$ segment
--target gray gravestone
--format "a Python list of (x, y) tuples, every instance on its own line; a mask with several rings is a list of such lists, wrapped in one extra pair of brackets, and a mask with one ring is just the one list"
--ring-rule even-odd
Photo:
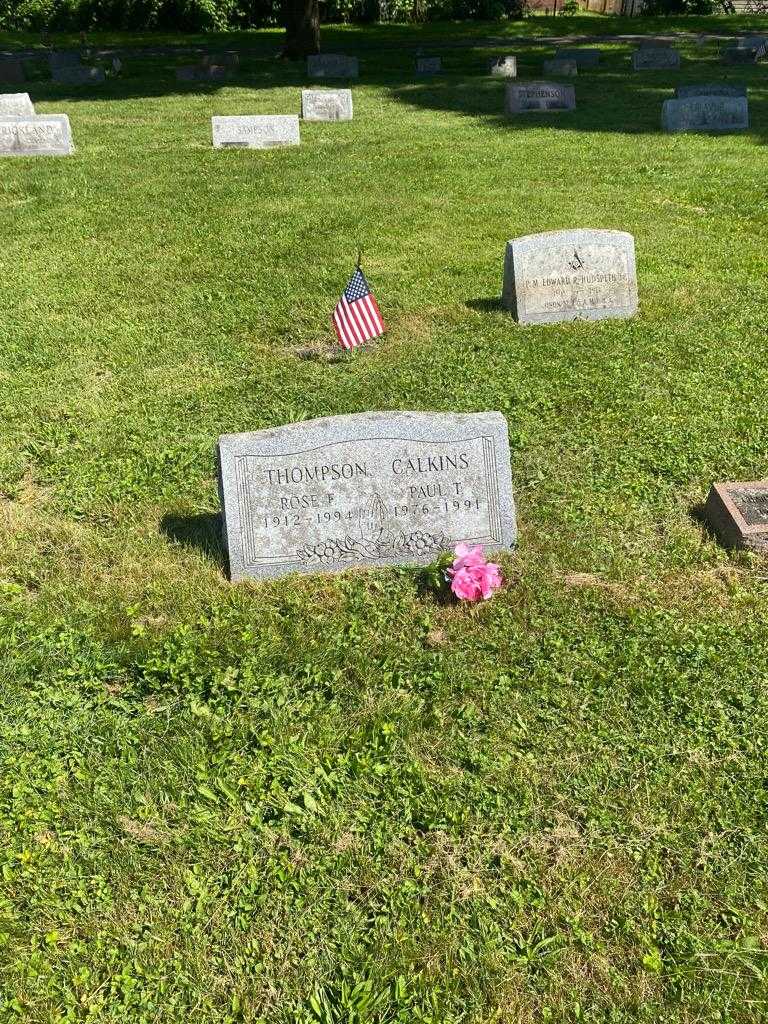
[(427, 564), (459, 542), (482, 543), (492, 550), (512, 548), (517, 538), (506, 419), (498, 412), (470, 414), (394, 412), (353, 414), (313, 420), (253, 433), (222, 436), (218, 445), (219, 481), (223, 512), (223, 530), (232, 579), (278, 577), (290, 572), (338, 571), (355, 566)]
[(576, 61), (559, 59), (556, 58), (543, 61), (543, 72), (548, 75), (563, 76), (575, 76), (579, 73)]
[(747, 86), (739, 84), (714, 83), (708, 84), (678, 85), (675, 90), (675, 99), (681, 99), (703, 96), (714, 96), (747, 97)]
[(428, 75), (437, 74), (442, 71), (441, 61), (441, 57), (418, 57), (416, 61), (415, 69), (417, 74)]
[(238, 148), (263, 149), (300, 144), (299, 121), (297, 115), (263, 115), (261, 116), (212, 116), (212, 132), (214, 148)]
[(757, 51), (744, 47), (729, 47), (721, 50), (721, 56), (723, 63), (730, 64), (753, 64), (757, 62)]
[(205, 55), (200, 63), (204, 66), (219, 66), (232, 69), (238, 68), (240, 63), (239, 54), (234, 51), (224, 51), (226, 52)]
[(491, 75), (502, 77), (513, 78), (517, 77), (517, 67), (516, 56), (510, 56), (497, 57), (491, 60), (489, 68)]
[(359, 62), (357, 58), (339, 54), (319, 54), (307, 57), (307, 72), (309, 76), (319, 78), (359, 78)]
[(56, 84), (69, 85), (80, 85), (99, 84), (105, 82), (105, 74), (103, 70), (95, 67), (76, 66), (60, 66), (53, 70), (53, 80)]
[(12, 84), (20, 84), (26, 81), (23, 64), (20, 60), (4, 58), (0, 60), (0, 82)]
[(560, 83), (543, 82), (509, 83), (506, 88), (505, 109), (507, 116), (523, 112), (567, 110), (575, 109), (575, 91), (573, 86)]
[(502, 306), (512, 311), (519, 323), (549, 323), (582, 319), (630, 318), (637, 312), (637, 289), (634, 238), (624, 231), (577, 229), (541, 233), (513, 239), (506, 244)]
[(726, 547), (745, 548), (762, 553), (768, 553), (768, 480), (757, 481), (717, 483), (713, 484), (706, 502), (704, 512), (707, 523)]
[(578, 48), (572, 49), (558, 49), (555, 53), (555, 59), (570, 60), (576, 63), (579, 70), (588, 69), (592, 69), (598, 67), (600, 62), (600, 53), (599, 49)]
[(634, 51), (632, 55), (632, 67), (634, 71), (649, 70), (663, 70), (678, 69), (680, 65), (680, 54), (675, 50), (669, 47), (654, 48), (646, 47)]
[(218, 65), (190, 65), (181, 67), (176, 69), (176, 77), (178, 81), (188, 82), (224, 81), (228, 75), (225, 67)]
[(733, 133), (749, 129), (748, 100), (744, 97), (709, 95), (665, 100), (662, 107), (662, 130), (673, 133), (688, 132)]
[(9, 94), (0, 94), (0, 117), (15, 116), (27, 117), (35, 115), (34, 107), (28, 93), (11, 93)]
[(353, 107), (351, 90), (345, 89), (337, 90), (302, 90), (302, 119), (309, 121), (331, 122), (340, 121), (349, 121), (353, 119)]
[(60, 68), (65, 67), (77, 67), (81, 66), (81, 57), (79, 51), (64, 50), (62, 51), (53, 51), (48, 56), (49, 66), (51, 73)]
[(0, 117), (0, 156), (51, 156), (70, 155), (73, 151), (69, 118), (65, 115), (40, 115), (29, 117)]

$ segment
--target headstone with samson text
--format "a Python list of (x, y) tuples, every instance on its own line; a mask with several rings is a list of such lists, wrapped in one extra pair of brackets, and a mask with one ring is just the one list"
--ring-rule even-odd
[(705, 83), (703, 84), (678, 85), (675, 90), (675, 99), (686, 99), (692, 97), (710, 96), (747, 97), (747, 86), (742, 84), (722, 83)]
[(564, 76), (568, 77), (577, 76), (578, 72), (576, 61), (559, 59), (556, 58), (543, 61), (543, 71), (545, 75)]
[(513, 78), (517, 77), (517, 61), (516, 56), (510, 55), (492, 59), (489, 66), (490, 74), (495, 76)]
[(35, 115), (34, 106), (28, 93), (10, 93), (8, 94), (0, 94), (0, 117), (16, 116), (27, 117)]
[(72, 142), (70, 125), (67, 115), (39, 115), (27, 117), (0, 117), (0, 156), (55, 156), (70, 155), (74, 150)]
[(687, 132), (706, 132), (724, 134), (746, 131), (749, 127), (748, 100), (744, 97), (710, 95), (665, 100), (662, 107), (662, 129), (666, 132), (674, 133)]
[(508, 116), (524, 112), (572, 110), (576, 108), (574, 86), (560, 83), (539, 81), (541, 82), (509, 83), (506, 88), (505, 111)]
[(768, 554), (768, 480), (761, 481), (717, 483), (712, 486), (704, 508), (704, 519), (726, 547), (744, 548)]
[(97, 67), (74, 66), (62, 66), (53, 70), (53, 81), (57, 84), (73, 86), (99, 84), (105, 81), (105, 71)]
[(26, 81), (23, 63), (17, 59), (9, 59), (4, 57), (0, 59), (0, 83), (15, 84), (20, 84)]
[(263, 115), (259, 116), (212, 116), (212, 132), (214, 148), (236, 148), (263, 149), (296, 145), (300, 144), (299, 121), (297, 115)]
[(678, 69), (680, 65), (680, 55), (678, 51), (668, 47), (655, 48), (645, 47), (634, 51), (632, 55), (632, 67), (634, 71), (651, 70), (665, 70)]
[(340, 121), (351, 121), (353, 117), (353, 111), (352, 92), (346, 88), (336, 90), (302, 90), (302, 118), (307, 121), (333, 122)]
[(501, 306), (510, 310), (520, 323), (549, 323), (576, 320), (595, 320), (632, 317), (637, 311), (637, 288), (634, 240), (626, 231), (575, 229), (548, 232), (515, 238), (507, 243)]
[(571, 49), (558, 49), (555, 53), (555, 59), (570, 60), (576, 63), (579, 70), (593, 69), (598, 67), (600, 63), (600, 51), (597, 49), (577, 48)]
[(307, 421), (253, 433), (225, 435), (218, 442), (219, 484), (223, 510), (223, 534), (228, 553), (231, 580), (277, 577), (292, 572), (340, 571), (349, 568), (428, 563), (460, 542), (482, 544), (491, 550), (509, 550), (517, 539), (506, 419), (498, 412), (470, 414), (391, 412), (353, 414)]
[(319, 78), (359, 78), (359, 62), (357, 58), (339, 54), (318, 54), (307, 57), (307, 72), (310, 77)]
[(416, 59), (416, 73), (423, 75), (431, 75), (440, 73), (442, 70), (441, 57), (420, 57)]

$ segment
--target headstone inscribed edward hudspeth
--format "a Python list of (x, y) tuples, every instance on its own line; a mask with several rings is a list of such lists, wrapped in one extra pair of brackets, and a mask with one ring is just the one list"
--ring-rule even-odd
[(574, 86), (560, 83), (542, 82), (511, 82), (506, 85), (505, 110), (507, 116), (525, 112), (571, 110), (576, 109)]
[(310, 77), (319, 78), (359, 78), (359, 63), (358, 58), (333, 53), (312, 55), (307, 57), (307, 72)]
[(741, 132), (749, 128), (748, 100), (742, 96), (708, 95), (666, 100), (662, 106), (662, 127), (664, 131), (672, 133), (687, 132), (704, 132), (722, 134)]
[(0, 156), (54, 156), (71, 155), (73, 148), (69, 120), (66, 115), (41, 115), (25, 117), (0, 117)]
[(7, 94), (0, 94), (0, 117), (13, 116), (17, 116), (26, 117), (35, 115), (35, 110), (29, 95), (26, 93), (11, 93)]
[(214, 148), (236, 148), (263, 149), (300, 144), (299, 121), (297, 115), (263, 115), (261, 116), (212, 116), (212, 135)]
[(302, 90), (302, 118), (307, 121), (331, 122), (340, 121), (349, 121), (353, 119), (353, 107), (351, 90), (345, 89), (336, 90)]
[(354, 414), (308, 421), (254, 433), (222, 436), (218, 445), (219, 479), (223, 510), (223, 528), (232, 579), (277, 577), (290, 572), (338, 571), (355, 566), (372, 567), (407, 563), (427, 564), (462, 541), (484, 544), (495, 550), (512, 548), (517, 537), (506, 420), (499, 412), (461, 414), (394, 412)]
[(634, 238), (624, 231), (577, 229), (541, 233), (513, 239), (507, 243), (504, 268), (502, 306), (510, 310), (520, 323), (550, 323), (582, 319), (630, 318), (637, 312), (637, 289)]
[(511, 78), (515, 78), (517, 74), (517, 61), (516, 56), (509, 55), (492, 59), (489, 66), (490, 73), (495, 76)]

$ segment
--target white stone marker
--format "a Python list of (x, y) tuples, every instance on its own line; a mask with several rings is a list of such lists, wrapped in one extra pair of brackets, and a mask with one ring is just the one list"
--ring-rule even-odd
[(27, 117), (35, 115), (34, 105), (27, 93), (10, 93), (6, 94), (0, 94), (0, 117), (15, 116)]
[(212, 135), (214, 148), (238, 148), (263, 149), (300, 144), (299, 121), (297, 115), (263, 115), (261, 116), (212, 116)]
[(351, 89), (340, 89), (338, 90), (302, 90), (302, 120), (324, 122), (349, 121), (353, 120), (353, 106)]
[(0, 117), (0, 156), (60, 156), (73, 154), (74, 149), (72, 142), (70, 124), (67, 115), (41, 115), (22, 117)]

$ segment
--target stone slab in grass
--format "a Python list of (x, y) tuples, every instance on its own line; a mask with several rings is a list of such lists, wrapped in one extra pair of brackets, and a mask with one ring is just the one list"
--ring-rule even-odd
[(712, 486), (705, 505), (704, 515), (709, 526), (726, 547), (745, 548), (768, 554), (768, 480), (761, 481), (716, 483)]
[(430, 75), (437, 74), (442, 72), (442, 65), (440, 57), (420, 57), (416, 59), (415, 66), (416, 73), (420, 75)]
[(506, 88), (505, 105), (505, 112), (508, 116), (527, 112), (572, 110), (576, 107), (575, 90), (572, 85), (546, 81), (509, 83)]
[(755, 64), (758, 58), (756, 50), (740, 47), (728, 47), (721, 50), (721, 58), (724, 64)]
[(28, 93), (8, 93), (4, 94), (0, 94), (0, 117), (15, 116), (27, 117), (35, 115), (34, 106)]
[(2, 58), (0, 61), (0, 83), (13, 84), (20, 84), (26, 82), (24, 67), (22, 61), (15, 59)]
[(259, 116), (215, 116), (211, 118), (213, 144), (214, 148), (234, 148), (265, 149), (300, 144), (299, 120), (297, 115), (261, 115)]
[(201, 66), (218, 66), (233, 69), (238, 68), (240, 63), (239, 54), (235, 51), (223, 51), (225, 52), (207, 54), (202, 57), (201, 62)]
[(599, 67), (600, 61), (601, 51), (597, 49), (583, 48), (574, 48), (572, 49), (558, 49), (555, 53), (555, 59), (570, 60), (575, 62), (579, 70), (593, 69)]
[(517, 58), (513, 55), (508, 55), (495, 58), (490, 61), (489, 70), (491, 75), (500, 77), (513, 78), (517, 77)]
[(491, 550), (511, 549), (517, 537), (506, 419), (498, 411), (473, 414), (394, 412), (364, 413), (323, 418), (252, 433), (221, 436), (218, 445), (219, 484), (223, 511), (223, 532), (232, 580), (278, 577), (292, 572), (339, 571), (350, 568), (429, 563), (461, 541), (484, 544)]
[(545, 75), (564, 76), (568, 77), (577, 76), (578, 72), (578, 67), (576, 61), (556, 58), (543, 61), (543, 71)]
[(54, 69), (52, 75), (54, 83), (65, 85), (88, 85), (105, 83), (105, 72), (101, 68), (71, 65), (73, 66), (61, 66)]
[(662, 129), (666, 132), (674, 133), (687, 132), (700, 132), (724, 134), (741, 132), (749, 128), (748, 100), (744, 97), (708, 95), (665, 100), (662, 107)]
[(25, 117), (0, 117), (0, 156), (60, 156), (69, 155), (74, 151), (69, 120), (67, 115), (41, 115)]
[(307, 73), (310, 77), (319, 78), (359, 78), (359, 63), (358, 58), (340, 54), (329, 54), (310, 55), (307, 59)]
[(671, 70), (679, 68), (681, 62), (679, 52), (669, 47), (644, 47), (634, 51), (632, 55), (632, 67), (634, 71), (653, 70)]
[(309, 121), (324, 122), (351, 121), (353, 117), (353, 107), (352, 94), (349, 89), (340, 89), (336, 90), (302, 90), (302, 119)]
[(685, 99), (693, 97), (720, 96), (735, 97), (747, 97), (747, 86), (743, 84), (721, 83), (704, 83), (700, 84), (678, 85), (675, 90), (675, 99)]
[(227, 70), (224, 66), (211, 64), (209, 65), (195, 65), (183, 66), (176, 69), (176, 80), (184, 82), (208, 82), (212, 81), (217, 82), (225, 81), (227, 77)]
[(520, 323), (549, 323), (577, 320), (598, 320), (610, 318), (629, 318), (636, 313), (638, 304), (634, 241), (633, 236), (625, 232), (610, 230), (576, 229), (548, 232), (520, 237), (509, 241), (506, 248), (501, 306), (510, 310)]
[(57, 69), (64, 67), (78, 67), (82, 65), (80, 52), (75, 50), (60, 50), (52, 51), (48, 56), (48, 61), (51, 74)]

